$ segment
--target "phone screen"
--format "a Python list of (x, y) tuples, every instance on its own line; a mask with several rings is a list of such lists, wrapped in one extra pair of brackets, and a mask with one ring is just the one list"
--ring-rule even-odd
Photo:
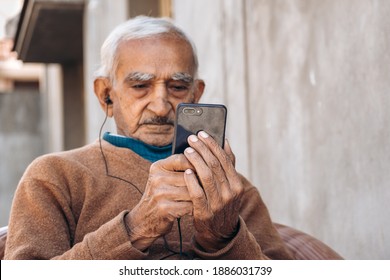
[(225, 106), (220, 104), (204, 104), (182, 103), (178, 105), (176, 112), (175, 129), (172, 154), (183, 153), (185, 149), (189, 146), (187, 140), (190, 135), (195, 134), (202, 130), (206, 132), (216, 140), (219, 145), (223, 148), (224, 144), (227, 110)]

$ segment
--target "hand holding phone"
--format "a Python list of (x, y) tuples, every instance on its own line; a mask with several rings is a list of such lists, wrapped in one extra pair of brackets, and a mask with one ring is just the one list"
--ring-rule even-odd
[[(201, 104), (180, 104), (177, 109), (177, 113), (173, 153), (181, 153), (185, 150), (184, 155), (192, 166), (184, 171), (184, 179), (187, 190), (192, 203), (193, 210), (192, 214), (195, 228), (194, 237), (197, 243), (207, 252), (214, 252), (226, 247), (229, 242), (234, 238), (238, 231), (239, 223), (239, 211), (241, 204), (241, 198), (244, 192), (244, 186), (234, 166), (234, 156), (229, 146), (224, 147), (226, 119), (226, 109), (224, 105)], [(191, 149), (186, 150), (189, 141)], [(188, 137), (193, 134), (198, 136)], [(201, 131), (207, 132), (197, 134)], [(217, 147), (216, 143), (222, 148)]]

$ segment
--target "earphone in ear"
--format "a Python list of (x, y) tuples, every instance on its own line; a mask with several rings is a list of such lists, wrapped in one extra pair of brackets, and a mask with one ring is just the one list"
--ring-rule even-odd
[(113, 104), (112, 100), (110, 98), (108, 94), (105, 98), (105, 100), (104, 100), (107, 105), (109, 105)]

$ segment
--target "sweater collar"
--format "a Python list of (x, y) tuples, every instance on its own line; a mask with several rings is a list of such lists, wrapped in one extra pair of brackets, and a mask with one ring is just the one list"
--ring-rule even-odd
[(166, 158), (172, 154), (172, 144), (160, 147), (150, 145), (136, 139), (127, 137), (121, 135), (117, 135), (106, 132), (103, 136), (104, 140), (117, 147), (127, 148), (138, 154), (138, 155), (151, 162), (154, 162)]

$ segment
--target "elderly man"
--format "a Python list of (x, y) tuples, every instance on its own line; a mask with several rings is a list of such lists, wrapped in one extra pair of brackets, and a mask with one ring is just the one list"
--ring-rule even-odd
[(101, 54), (101, 65), (94, 82), (95, 93), (106, 115), (115, 119), (117, 134), (107, 133), (94, 143), (75, 150), (43, 156), (35, 160), (26, 171), (17, 189), (11, 213), (5, 259), (164, 259), (168, 258), (205, 259), (286, 259), (290, 257), (272, 222), (256, 188), (234, 169), (234, 156), (227, 141), (224, 150), (205, 132), (189, 136), (188, 141), (190, 146), (180, 155), (171, 155), (176, 105), (180, 103), (198, 103), (206, 85), (197, 76), (198, 63), (194, 45), (183, 32), (167, 20), (145, 17), (137, 17), (118, 26), (103, 43)]

